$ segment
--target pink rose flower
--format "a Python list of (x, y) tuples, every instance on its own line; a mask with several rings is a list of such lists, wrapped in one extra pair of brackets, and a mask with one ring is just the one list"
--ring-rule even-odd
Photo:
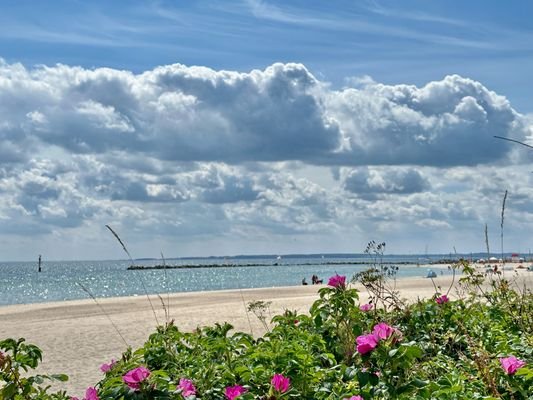
[(122, 378), (125, 384), (129, 387), (135, 390), (140, 390), (140, 383), (150, 376), (150, 371), (146, 368), (142, 366), (129, 371)]
[(337, 288), (344, 288), (346, 283), (346, 276), (341, 276), (337, 274), (329, 278), (328, 283), (328, 285)]
[(362, 335), (356, 338), (357, 346), (357, 351), (362, 355), (366, 354), (370, 352), (375, 348), (376, 348), (379, 342), (379, 337), (376, 335), (372, 333), (373, 334)]
[(346, 400), (364, 400), (363, 397), (359, 396), (361, 395), (355, 395), (357, 396), (353, 396), (349, 398), (343, 399)]
[(96, 388), (90, 387), (86, 390), (85, 396), (85, 400), (99, 400), (99, 399)]
[(387, 339), (394, 334), (395, 331), (396, 330), (387, 324), (382, 322), (374, 326), (373, 330), (373, 334), (375, 334), (379, 339), (383, 340)]
[(441, 296), (436, 298), (435, 300), (437, 303), (438, 304), (443, 304), (448, 302), (449, 300), (448, 296), (445, 294)]
[(183, 397), (187, 397), (196, 394), (196, 388), (191, 380), (183, 378), (181, 378), (179, 382), (178, 388), (181, 389), (181, 393)]
[(279, 393), (284, 393), (289, 389), (290, 383), (290, 378), (284, 376), (280, 374), (276, 374), (271, 378), (271, 383), (275, 390)]
[(526, 362), (520, 360), (513, 356), (509, 356), (509, 357), (500, 358), (499, 360), (501, 365), (503, 369), (508, 375), (512, 375), (516, 373), (518, 369), (519, 369), (526, 365)]
[(233, 400), (238, 397), (245, 393), (247, 391), (244, 387), (239, 385), (235, 385), (235, 386), (226, 387), (225, 391), (225, 395), (227, 400)]
[(113, 358), (109, 364), (107, 364), (105, 363), (100, 366), (100, 370), (105, 373), (109, 372), (115, 366), (116, 362), (115, 358), (114, 360)]
[(368, 311), (372, 310), (373, 306), (372, 304), (364, 304), (359, 306), (359, 309), (364, 312), (368, 312)]

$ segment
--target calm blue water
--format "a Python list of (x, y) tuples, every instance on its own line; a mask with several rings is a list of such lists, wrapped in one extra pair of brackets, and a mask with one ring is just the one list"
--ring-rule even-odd
[[(328, 277), (336, 272), (349, 278), (355, 273), (368, 268), (368, 265), (323, 265), (328, 261), (353, 261), (362, 259), (330, 258), (292, 258), (279, 261), (281, 265), (272, 265), (278, 261), (272, 257), (267, 259), (251, 258), (242, 258), (230, 260), (218, 259), (168, 260), (167, 264), (175, 265), (240, 263), (238, 264), (265, 263), (269, 266), (250, 267), (234, 266), (211, 268), (166, 269), (166, 279), (164, 270), (127, 271), (130, 261), (91, 261), (43, 262), (41, 274), (37, 272), (36, 262), (0, 262), (0, 305), (32, 303), (89, 298), (78, 283), (88, 288), (95, 297), (113, 297), (145, 294), (143, 283), (148, 293), (182, 292), (245, 288), (274, 287), (300, 285), (304, 276), (310, 284), (312, 274), (316, 274), (326, 282)], [(414, 265), (400, 265), (399, 277), (425, 276), (427, 268)], [(158, 260), (137, 262), (137, 264), (147, 265), (160, 264)], [(396, 261), (417, 260), (414, 256), (392, 260)], [(299, 263), (311, 263), (314, 265), (293, 265)]]

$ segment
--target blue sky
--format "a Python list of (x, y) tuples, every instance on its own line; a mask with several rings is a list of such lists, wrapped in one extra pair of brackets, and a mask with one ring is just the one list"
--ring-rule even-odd
[(3, 1), (0, 10), (0, 259), (26, 259), (29, 248), (50, 258), (112, 258), (122, 256), (102, 230), (107, 222), (122, 232), (138, 256), (183, 255), (302, 252), (361, 252), (369, 239), (386, 240), (392, 252), (420, 252), (428, 245), (430, 251), (447, 253), (460, 242), (465, 252), (484, 249), (483, 226), (489, 223), (496, 244), (502, 193), (509, 189), (508, 239), (513, 251), (527, 252), (531, 246), (524, 233), (532, 229), (531, 151), (493, 139), (494, 134), (530, 142), (533, 138), (533, 93), (532, 3), (523, 1), (495, 2), (479, 1), (240, 1), (90, 1)]
[(533, 69), (533, 28), (530, 20), (533, 10), (533, 4), (525, 1), (490, 2), (480, 1), (267, 1), (251, 0), (222, 2), (218, 1), (62, 1), (40, 2), (16, 0), (2, 2), (0, 46), (3, 58), (11, 62), (21, 62), (27, 65), (60, 63), (90, 67), (104, 66), (140, 72), (157, 66), (178, 62), (188, 65), (204, 65), (212, 68), (245, 71), (279, 62), (301, 62), (326, 81), (341, 85), (347, 76), (369, 75), (379, 82), (421, 84), (455, 73), (481, 81), (493, 89), (506, 95), (521, 112), (530, 112), (533, 108), (528, 95), (533, 89), (533, 84), (526, 74)]

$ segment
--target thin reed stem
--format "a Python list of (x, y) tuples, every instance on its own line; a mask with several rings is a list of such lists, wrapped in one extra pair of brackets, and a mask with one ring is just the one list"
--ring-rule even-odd
[(503, 276), (505, 274), (505, 270), (504, 266), (505, 266), (503, 250), (504, 248), (504, 219), (505, 209), (508, 192), (506, 189), (503, 199), (501, 215), (501, 256), (503, 265), (502, 266), (502, 272)]
[(165, 303), (163, 299), (159, 293), (157, 295), (159, 300), (160, 300), (162, 306), (164, 311), (165, 316), (165, 320), (167, 324), (168, 322), (168, 314)]
[(485, 225), (485, 231), (484, 229), (485, 236), (485, 241), (487, 252), (487, 261), (490, 257), (490, 250), (489, 246), (488, 231), (488, 226), (486, 222)]
[(107, 318), (112, 325), (115, 330), (127, 347), (131, 347), (129, 345), (115, 323), (113, 321), (109, 315), (98, 301), (91, 291), (80, 282), (78, 281), (77, 283), (84, 292), (88, 294), (90, 298), (94, 301), (100, 310)]
[(167, 270), (166, 261), (163, 253), (161, 250), (161, 255), (163, 263), (164, 268), (164, 272), (165, 286), (167, 293), (167, 313), (168, 311), (167, 318), (167, 323), (169, 322), (170, 314), (170, 288), (168, 284), (167, 275)]
[(239, 290), (244, 308), (249, 326), (250, 330), (250, 333), (253, 337), (253, 330), (250, 317), (249, 314), (248, 308), (246, 304), (242, 290), (239, 283)]
[[(450, 285), (446, 293), (446, 295), (448, 295), (453, 287), (454, 283), (455, 283), (456, 271), (457, 264), (454, 263), (452, 266), (452, 280)], [(455, 247), (456, 246), (453, 246), (454, 251), (456, 258), (457, 256), (457, 251)]]
[(250, 331), (250, 333), (253, 337), (253, 330), (250, 317), (249, 315), (249, 311), (245, 301), (241, 286), (240, 280), (239, 276), (236, 280), (243, 305), (246, 315), (247, 320), (249, 325)]
[(517, 143), (519, 144), (533, 149), (533, 146), (530, 145), (520, 141), (514, 139), (498, 136), (493, 136), (496, 138), (512, 142)]
[[(157, 316), (155, 309), (147, 291), (142, 274), (139, 274), (139, 270), (135, 270), (140, 278), (140, 281), (151, 308), (157, 325), (158, 326), (160, 325)], [(123, 249), (126, 253), (127, 254), (132, 265), (135, 265), (134, 261), (131, 255), (127, 249), (125, 245), (119, 236), (108, 224), (105, 225), (108, 229), (118, 241), (121, 245)]]

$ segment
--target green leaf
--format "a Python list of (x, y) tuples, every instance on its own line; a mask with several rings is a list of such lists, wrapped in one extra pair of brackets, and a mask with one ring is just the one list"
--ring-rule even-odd
[(410, 345), (405, 346), (404, 355), (409, 358), (418, 358), (422, 357), (423, 353), (422, 349), (419, 346), (410, 344)]
[(412, 382), (414, 386), (416, 386), (418, 388), (422, 388), (428, 385), (430, 383), (427, 381), (425, 381), (421, 379), (417, 378), (415, 378)]
[(360, 386), (363, 387), (370, 381), (370, 374), (366, 372), (357, 371), (357, 376)]
[(69, 380), (69, 377), (65, 374), (53, 374), (49, 376), (51, 379), (63, 382), (65, 382)]
[(2, 395), (0, 398), (2, 398), (4, 400), (8, 400), (13, 399), (15, 394), (16, 394), (16, 390), (17, 388), (15, 384), (11, 382), (12, 383), (7, 384), (0, 392)]
[(533, 369), (531, 369), (525, 366), (521, 368), (516, 371), (515, 376), (522, 376), (526, 378), (526, 379), (530, 379), (533, 378)]
[(354, 379), (357, 375), (357, 370), (353, 367), (347, 367), (344, 373), (344, 379), (346, 380), (350, 380)]

